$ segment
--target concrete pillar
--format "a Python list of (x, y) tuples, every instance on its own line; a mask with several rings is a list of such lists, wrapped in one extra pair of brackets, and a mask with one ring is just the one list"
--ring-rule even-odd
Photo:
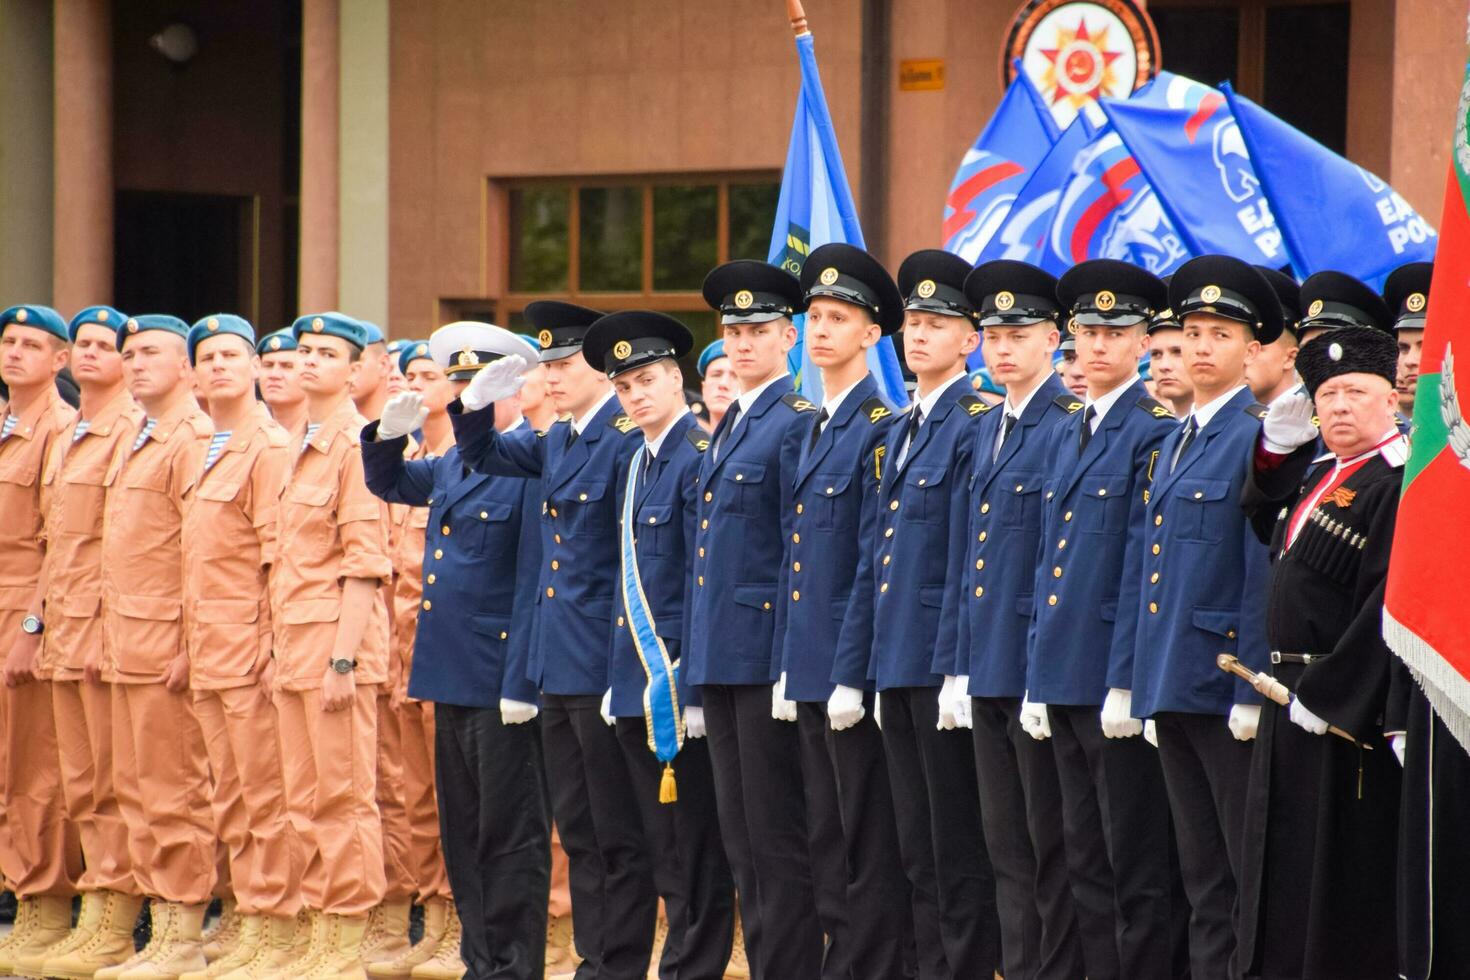
[[(1465, 71), (1466, 52), (1464, 7), (1440, 0), (1397, 0), (1394, 9), (1392, 72), (1393, 84), (1391, 113), (1378, 138), (1391, 148), (1391, 165), (1387, 173), (1380, 173), (1432, 224), (1439, 227), (1445, 179), (1453, 146), (1457, 105)], [(1354, 4), (1353, 14), (1356, 19), (1359, 5)]]
[(90, 304), (111, 302), (113, 294), (113, 209), (111, 0), (56, 0), (54, 7), (54, 173), (53, 304), (66, 315)]
[(389, 231), (388, 219), (389, 95), (389, 0), (353, 0), (341, 7), (340, 56), (339, 197), (340, 201), (339, 238), (338, 306), (342, 311), (370, 320), (388, 331)]
[(303, 0), (303, 60), (301, 139), (300, 232), (298, 296), (299, 313), (337, 308), (338, 304), (339, 264), (339, 237), (340, 55), (339, 0)]
[(33, 302), (50, 303), (52, 294), (53, 66), (52, 0), (0, 0), (0, 37), (6, 41), (6, 55), (0, 62), (0, 145), (0, 226), (21, 237), (27, 246), (0, 250), (0, 303)]

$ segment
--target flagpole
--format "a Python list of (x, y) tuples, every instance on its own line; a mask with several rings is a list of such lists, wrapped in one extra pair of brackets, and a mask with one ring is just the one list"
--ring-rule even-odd
[(795, 36), (799, 37), (811, 34), (801, 0), (786, 0), (787, 13)]

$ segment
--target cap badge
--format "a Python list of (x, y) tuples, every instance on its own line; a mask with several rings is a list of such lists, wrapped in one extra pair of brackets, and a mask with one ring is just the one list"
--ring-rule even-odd
[(753, 294), (750, 290), (742, 289), (735, 294), (734, 299), (734, 304), (738, 309), (745, 310), (750, 308), (754, 302), (754, 298)]
[(1334, 342), (1329, 345), (1328, 354), (1329, 358), (1335, 362), (1340, 361), (1343, 356), (1343, 347), (1338, 343)]
[(1323, 300), (1316, 298), (1309, 306), (1307, 312), (1307, 317), (1314, 317), (1321, 313), (1324, 305)]
[(416, 346), (415, 356), (420, 357), (428, 356), (428, 349), (427, 344), (421, 343)]
[(552, 332), (548, 329), (543, 329), (538, 334), (538, 342), (543, 349), (551, 347), (553, 340)]
[(933, 296), (936, 290), (936, 283), (931, 279), (926, 279), (918, 283), (916, 290), (917, 295), (921, 298), (927, 299)]
[(272, 337), (269, 343), (269, 349), (273, 351), (279, 351), (282, 345), (281, 337)]
[(1094, 299), (1095, 306), (1099, 311), (1107, 312), (1113, 309), (1116, 304), (1116, 296), (1110, 291), (1104, 290), (1097, 293)]
[(27, 320), (28, 315), (28, 311), (22, 308), (16, 311), (15, 318), (16, 322), (23, 323)]
[(1002, 291), (996, 294), (994, 302), (996, 309), (1002, 312), (1008, 311), (1013, 308), (1015, 301), (1014, 295), (1009, 291)]
[(106, 323), (109, 318), (109, 311), (105, 310), (100, 310), (96, 315), (97, 323)]
[(139, 327), (138, 323), (136, 319), (128, 319), (126, 326), (129, 333), (135, 333), (138, 331)]
[(1420, 292), (1414, 292), (1407, 297), (1405, 305), (1409, 312), (1417, 313), (1423, 310), (1426, 304), (1426, 298), (1424, 294)]
[(818, 279), (822, 285), (830, 286), (836, 282), (839, 276), (838, 270), (834, 267), (828, 267), (822, 271)]
[(322, 332), (325, 327), (324, 320), (320, 317), (318, 317), (313, 319), (311, 326), (312, 331), (318, 333)]
[(218, 330), (220, 325), (218, 319), (211, 317), (207, 322), (207, 329), (210, 331), (214, 331)]
[(1203, 302), (1208, 304), (1212, 304), (1218, 301), (1221, 296), (1221, 289), (1217, 285), (1209, 284), (1204, 287), (1201, 291), (1200, 297)]
[[(614, 344), (612, 351), (613, 357), (618, 360), (626, 360), (632, 353), (632, 345), (626, 340), (620, 340)], [(746, 293), (747, 297), (750, 294)]]
[(1077, 331), (1077, 321), (1075, 317), (1070, 317), (1067, 322), (1066, 326), (1068, 334), (1075, 335)]
[(476, 352), (469, 348), (465, 348), (458, 353), (456, 360), (457, 366), (470, 366), (479, 364), (479, 358)]

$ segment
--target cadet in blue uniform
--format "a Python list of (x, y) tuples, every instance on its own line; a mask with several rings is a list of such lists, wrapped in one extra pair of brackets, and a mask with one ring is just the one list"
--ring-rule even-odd
[(785, 361), (796, 337), (790, 314), (804, 306), (798, 282), (789, 273), (760, 261), (735, 261), (713, 269), (703, 285), (706, 302), (721, 312), (724, 347), (742, 389), (713, 433), (699, 471), (699, 505), (685, 663), (687, 683), (701, 687), (723, 841), (736, 880), (748, 956), (755, 980), (821, 977), (824, 937), (817, 917), (807, 839), (797, 731), (786, 718), (785, 698), (777, 685), (782, 624), (778, 597), (791, 588), (782, 555), (793, 532), (790, 490), (795, 477), (781, 463), (796, 457), (791, 449), (809, 434), (815, 406), (793, 392)]
[(1088, 387), (1079, 410), (1053, 431), (1045, 463), (1040, 562), (1036, 570), (1034, 616), (1029, 636), (1026, 684), (1031, 700), (1045, 704), (1062, 796), (1061, 820), (1088, 977), (1169, 980), (1171, 973), (1171, 849), (1168, 802), (1156, 750), (1147, 744), (1130, 704), (1147, 489), (1163, 441), (1178, 424), (1169, 409), (1148, 395), (1135, 365), (1147, 342), (1146, 331), (1168, 305), (1166, 285), (1133, 265), (1105, 259), (1083, 262), (1062, 276), (1057, 295), (1070, 315)]
[[(881, 736), (871, 716), (871, 685), (841, 687), (838, 695), (830, 674), (839, 648), (865, 653), (871, 646), (872, 574), (859, 540), (872, 537), (877, 518), (877, 450), (894, 415), (868, 370), (867, 350), (902, 324), (902, 306), (896, 286), (876, 259), (848, 244), (825, 244), (807, 259), (805, 350), (820, 370), (824, 399), (799, 443), (786, 446), (796, 457), (783, 462), (783, 470), (793, 475), (791, 511), (792, 535), (785, 558), (791, 587), (779, 597), (786, 630), (779, 638), (783, 689), (797, 725), (818, 911), (828, 944), (823, 976), (853, 980), (903, 976), (905, 949), (912, 945), (912, 928), (894, 910), (908, 904)], [(882, 312), (827, 293), (814, 277), (830, 265), (863, 282)], [(725, 313), (740, 314), (737, 292)]]
[[(463, 931), (461, 954), (472, 976), (539, 977), (545, 940), (549, 873), (550, 815), (546, 795), (536, 687), (526, 675), (541, 554), (539, 515), (542, 496), (538, 480), (486, 476), (469, 471), (452, 445), (443, 456), (405, 460), (406, 435), (423, 427), (428, 415), (423, 394), (410, 391), (393, 396), (384, 406), (382, 420), (367, 425), (361, 434), (365, 479), (370, 489), (387, 502), (430, 508), (423, 566), (425, 589), (418, 617), (408, 695), (434, 702), (436, 783), (445, 862)], [(426, 356), (442, 366), (455, 394), (481, 365), (509, 355), (535, 357), (534, 348), (502, 328), (465, 322), (442, 328), (408, 355), (409, 361)], [(495, 406), (496, 426), (510, 432), (526, 427), (514, 395)]]
[[(1282, 329), (1281, 305), (1260, 271), (1232, 257), (1206, 256), (1186, 262), (1170, 280), (1169, 303), (1182, 320), (1185, 365), (1195, 386), (1194, 409), (1165, 441), (1154, 469), (1146, 517), (1130, 716), (1153, 720), (1176, 833), (1183, 881), (1193, 912), (1190, 927), (1190, 960), (1194, 980), (1236, 977), (1236, 913), (1247, 778), (1261, 697), (1247, 684), (1218, 670), (1216, 655), (1229, 652), (1254, 671), (1266, 668), (1267, 656), (1263, 618), (1268, 557), (1240, 506), (1242, 487), (1265, 409), (1254, 401), (1244, 382), (1245, 367), (1261, 344), (1273, 342)], [(1124, 678), (1110, 678), (1110, 686), (1123, 687)]]
[(734, 927), (734, 884), (720, 838), (713, 779), (698, 692), (686, 684), (678, 669), (684, 642), (686, 592), (690, 578), (696, 517), (698, 467), (710, 440), (685, 403), (678, 359), (692, 348), (692, 336), (680, 322), (659, 312), (629, 311), (602, 317), (588, 332), (582, 349), (587, 362), (611, 378), (625, 415), (638, 426), (644, 440), (618, 481), (619, 568), (609, 710), (633, 778), (658, 889), (665, 903), (669, 927), (657, 973), (666, 980), (720, 980), (730, 959)]
[(1412, 416), (1421, 359), (1429, 293), (1433, 269), (1432, 262), (1414, 262), (1397, 267), (1385, 281), (1383, 298), (1393, 317), (1392, 329), (1397, 339), (1399, 352), (1396, 387), (1399, 394), (1399, 415), (1407, 419)]
[(1323, 333), (1345, 327), (1372, 327), (1385, 330), (1390, 329), (1393, 317), (1381, 296), (1355, 277), (1339, 272), (1327, 270), (1312, 274), (1302, 282), (1299, 293), (1299, 302), (1302, 315), (1299, 325), (1299, 334), (1303, 345)]
[(590, 976), (628, 980), (644, 977), (651, 954), (657, 899), (632, 778), (613, 730), (602, 720), (601, 705), (608, 689), (617, 565), (616, 481), (641, 441), (635, 424), (620, 413), (609, 382), (580, 355), (584, 335), (599, 313), (573, 304), (544, 301), (529, 304), (525, 315), (537, 331), (550, 394), (558, 410), (572, 416), (539, 433), (527, 427), (500, 434), (483, 408), (520, 390), (527, 362), (515, 355), (483, 367), (450, 410), (461, 456), (477, 472), (541, 479), (544, 496), (541, 505), (542, 555), (529, 674), (542, 692), (542, 732), (554, 817), (569, 859), (574, 935)]
[[(934, 664), (953, 661), (966, 546), (967, 477), (971, 470), (975, 420), (986, 408), (969, 386), (964, 362), (979, 342), (974, 321), (956, 308), (942, 314), (912, 303), (938, 294), (938, 281), (927, 280), (915, 285), (903, 325), (905, 360), (918, 379), (914, 404), (891, 428), (885, 444), (879, 493), (880, 515), (876, 535), (861, 542), (874, 573), (873, 644), (868, 662), (840, 650), (831, 679), (836, 683), (855, 688), (871, 677), (879, 694), (882, 730), (893, 791), (902, 856), (914, 895), (916, 940), (923, 977), (969, 978), (987, 976), (1001, 964), (995, 884), (982, 833), (973, 753), (968, 734), (954, 729), (953, 717), (942, 719), (938, 696), (945, 676)], [(841, 268), (816, 269), (816, 282), (835, 290), (856, 288)]]
[[(1051, 365), (1060, 338), (1055, 279), (1037, 267), (1001, 259), (980, 266), (964, 278), (938, 288), (961, 289), (983, 332), (983, 351), (993, 378), (1006, 388), (1003, 404), (982, 411), (976, 423), (968, 483), (967, 547), (960, 573), (956, 646), (948, 657), (936, 658), (935, 670), (946, 675), (940, 703), (941, 719), (951, 715), (961, 727), (971, 728), (986, 849), (994, 866), (1006, 977), (1023, 978), (1073, 977), (1084, 973), (1062, 837), (1061, 795), (1050, 745), (1023, 730), (1019, 719), (1026, 692), (1026, 651), (1042, 517), (1042, 490), (1051, 432), (1081, 406)], [(1106, 972), (1089, 957), (1087, 974), (1101, 978)], [(915, 277), (899, 271), (905, 289), (914, 289)]]

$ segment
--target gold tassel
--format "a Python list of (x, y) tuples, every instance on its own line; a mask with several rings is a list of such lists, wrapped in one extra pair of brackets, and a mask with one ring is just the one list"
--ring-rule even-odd
[(666, 763), (661, 780), (659, 795), (659, 803), (668, 804), (677, 802), (677, 790), (674, 771), (671, 764)]

